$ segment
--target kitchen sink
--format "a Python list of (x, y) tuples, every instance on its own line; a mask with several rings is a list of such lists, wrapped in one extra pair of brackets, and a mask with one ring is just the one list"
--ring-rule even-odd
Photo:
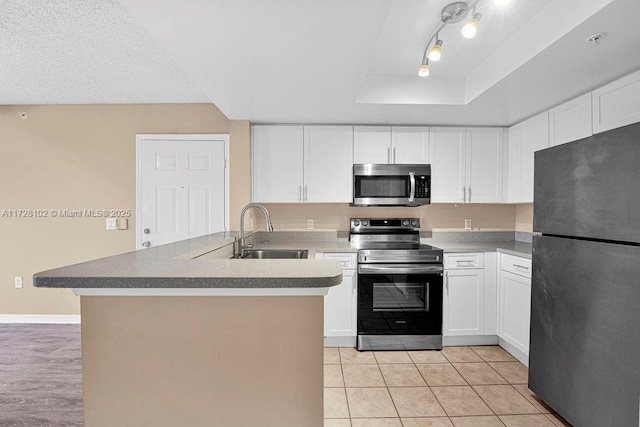
[(273, 249), (271, 250), (249, 250), (245, 251), (245, 255), (241, 258), (238, 254), (232, 258), (253, 259), (307, 259), (309, 250), (289, 250)]

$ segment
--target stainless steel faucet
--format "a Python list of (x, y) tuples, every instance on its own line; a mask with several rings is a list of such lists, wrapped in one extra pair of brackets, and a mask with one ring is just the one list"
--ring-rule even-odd
[(246, 241), (244, 227), (244, 216), (247, 211), (252, 208), (258, 208), (262, 210), (265, 216), (266, 226), (266, 232), (273, 232), (273, 228), (268, 210), (261, 204), (255, 203), (248, 204), (242, 209), (240, 219), (240, 231), (239, 254), (241, 257), (245, 255), (245, 250), (252, 247), (254, 245), (251, 243), (247, 244)]

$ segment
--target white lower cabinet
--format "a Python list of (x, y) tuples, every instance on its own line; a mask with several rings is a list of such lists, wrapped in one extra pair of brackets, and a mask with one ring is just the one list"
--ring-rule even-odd
[(325, 298), (324, 311), (324, 324), (325, 346), (355, 346), (357, 333), (357, 273), (356, 254), (352, 253), (325, 253), (323, 254), (317, 254), (316, 258), (327, 259), (333, 259), (339, 261), (343, 269), (343, 279), (341, 283), (330, 288)]
[(503, 347), (524, 364), (528, 366), (530, 327), (531, 297), (531, 259), (502, 254), (501, 253), (498, 290), (498, 336)]
[(445, 271), (443, 317), (443, 336), (462, 335), (477, 335), (482, 333), (483, 325), (484, 269), (460, 269), (458, 270), (449, 270)]
[(447, 346), (458, 345), (486, 345), (497, 344), (496, 329), (496, 253), (446, 253), (444, 259), (443, 306), (443, 345)]

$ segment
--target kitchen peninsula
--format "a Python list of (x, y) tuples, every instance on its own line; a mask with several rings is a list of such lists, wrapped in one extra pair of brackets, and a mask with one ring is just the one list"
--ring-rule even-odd
[(273, 426), (297, 425), (322, 426), (323, 419), (323, 300), (328, 288), (341, 282), (342, 274), (338, 261), (309, 259), (231, 259), (235, 234), (219, 233), (38, 273), (34, 277), (34, 286), (45, 288), (72, 288), (81, 299), (84, 413), (86, 426), (140, 425), (171, 426), (177, 425), (204, 426), (216, 425)]

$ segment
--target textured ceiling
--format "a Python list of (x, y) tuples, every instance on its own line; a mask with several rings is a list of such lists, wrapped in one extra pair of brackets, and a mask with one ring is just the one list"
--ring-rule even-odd
[(101, 103), (208, 103), (209, 99), (155, 41), (127, 13), (118, 2), (111, 0), (0, 0), (0, 104), (78, 104)]
[[(441, 8), (451, 0), (49, 0), (0, 0), (0, 104), (154, 103), (213, 102), (230, 118), (266, 123), (327, 123), (469, 125), (510, 125), (640, 68), (640, 33), (636, 22), (640, 13), (640, 0), (511, 0), (507, 9), (497, 9), (491, 0), (481, 1), (483, 17), (477, 39), (464, 41), (459, 34), (461, 22), (441, 33), (445, 42), (442, 62), (433, 65), (432, 76), (422, 80), (416, 74), (426, 39), (437, 23)], [(597, 49), (584, 40), (596, 31), (609, 34)]]

